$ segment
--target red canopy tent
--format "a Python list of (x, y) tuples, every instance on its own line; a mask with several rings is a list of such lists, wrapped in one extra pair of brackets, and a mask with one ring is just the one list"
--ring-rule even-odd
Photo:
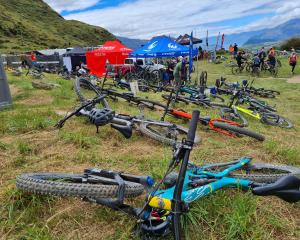
[(91, 70), (91, 74), (98, 76), (102, 76), (106, 73), (105, 66), (107, 62), (107, 60), (110, 64), (114, 65), (119, 64), (124, 64), (124, 60), (128, 57), (129, 53), (133, 51), (132, 49), (128, 48), (122, 44), (117, 40), (113, 40), (115, 41), (108, 41), (100, 48), (86, 53), (86, 59), (88, 68)]

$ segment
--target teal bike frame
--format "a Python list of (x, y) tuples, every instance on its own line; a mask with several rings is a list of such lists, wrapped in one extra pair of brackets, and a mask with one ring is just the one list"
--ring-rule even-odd
[[(243, 157), (235, 164), (229, 167), (221, 172), (215, 173), (204, 170), (210, 166), (205, 166), (201, 168), (193, 165), (187, 170), (184, 182), (181, 198), (185, 203), (190, 203), (208, 195), (219, 189), (230, 186), (234, 186), (240, 188), (244, 188), (249, 189), (251, 185), (252, 181), (242, 179), (234, 178), (227, 177), (230, 172), (239, 169), (243, 167), (251, 161), (251, 158)], [(154, 196), (150, 196), (151, 200), (150, 199), (149, 205), (152, 207), (158, 208), (166, 210), (171, 210), (172, 200), (174, 194), (175, 186), (164, 190), (160, 190), (156, 192)], [(194, 179), (195, 181), (198, 179), (214, 179), (214, 181), (205, 185), (194, 188), (191, 187), (191, 182), (192, 184)]]

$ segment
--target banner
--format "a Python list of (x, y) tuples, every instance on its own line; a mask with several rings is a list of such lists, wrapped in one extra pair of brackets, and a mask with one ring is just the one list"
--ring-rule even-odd
[(191, 79), (191, 75), (193, 68), (193, 32), (191, 32), (190, 39), (189, 54), (189, 80)]
[(225, 36), (223, 32), (222, 36), (221, 49), (225, 48), (224, 47), (224, 44)]

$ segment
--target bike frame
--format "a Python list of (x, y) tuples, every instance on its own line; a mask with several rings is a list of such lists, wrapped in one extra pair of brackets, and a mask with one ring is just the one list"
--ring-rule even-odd
[[(251, 158), (243, 157), (235, 164), (218, 173), (210, 172), (205, 170), (206, 167), (200, 168), (191, 168), (187, 170), (186, 175), (184, 180), (183, 189), (181, 196), (183, 202), (188, 204), (192, 202), (208, 195), (222, 188), (230, 186), (235, 186), (235, 187), (248, 189), (251, 187), (252, 181), (242, 179), (226, 177), (231, 171), (242, 168), (242, 167), (251, 162)], [(149, 199), (150, 199), (149, 206), (170, 211), (172, 210), (172, 203), (175, 186), (164, 190), (160, 190), (156, 192), (154, 196), (150, 196)], [(192, 178), (197, 179), (213, 178), (217, 180), (211, 183), (195, 188), (191, 189), (190, 185)]]
[(253, 117), (258, 120), (262, 119), (261, 118), (261, 115), (257, 112), (252, 110), (246, 109), (239, 106), (233, 106), (231, 107), (237, 110), (237, 111), (242, 112)]

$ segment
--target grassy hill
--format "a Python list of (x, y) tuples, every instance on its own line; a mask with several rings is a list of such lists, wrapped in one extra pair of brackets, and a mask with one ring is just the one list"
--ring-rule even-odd
[(103, 28), (89, 25), (78, 21), (70, 20), (66, 20), (41, 0), (0, 0), (0, 52), (17, 52), (27, 50), (46, 48), (62, 48), (77, 45), (91, 46), (92, 45), (98, 45), (107, 40), (116, 38), (113, 35)]

